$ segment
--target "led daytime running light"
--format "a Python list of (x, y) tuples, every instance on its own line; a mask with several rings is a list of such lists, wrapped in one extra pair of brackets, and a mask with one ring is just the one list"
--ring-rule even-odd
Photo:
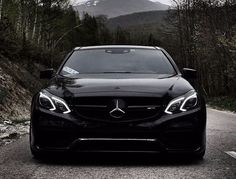
[[(180, 108), (180, 110), (184, 112), (187, 111), (187, 110), (183, 108), (186, 103), (189, 99), (196, 98), (197, 98), (197, 94), (195, 93), (185, 99)], [(194, 106), (196, 105), (197, 101), (196, 102)]]
[[(53, 107), (50, 109), (48, 110), (52, 111), (56, 110), (56, 108), (52, 100), (46, 95), (41, 92), (40, 93), (40, 98), (45, 98), (49, 100), (52, 106)], [(42, 105), (42, 104), (41, 103), (41, 105)]]
[[(57, 109), (56, 106), (55, 102), (61, 103), (66, 109), (67, 110), (63, 112), (63, 114), (67, 114), (71, 112), (71, 111), (67, 104), (62, 100), (58, 98), (53, 96), (51, 97), (50, 97), (45, 94), (41, 92), (40, 91), (40, 95), (39, 98), (45, 98), (51, 103), (52, 107), (52, 108), (48, 110), (53, 111), (55, 111)], [(43, 106), (43, 103), (42, 105), (39, 99), (40, 104), (41, 105)]]
[(169, 103), (165, 111), (165, 113), (169, 114), (173, 114), (173, 112), (168, 111), (169, 109), (174, 103), (184, 100), (184, 97), (182, 97), (180, 98), (175, 100)]
[(71, 111), (65, 102), (57, 98), (53, 97), (51, 98), (55, 101), (57, 101), (63, 104), (67, 110), (68, 111), (66, 111), (62, 113), (67, 114), (71, 112)]

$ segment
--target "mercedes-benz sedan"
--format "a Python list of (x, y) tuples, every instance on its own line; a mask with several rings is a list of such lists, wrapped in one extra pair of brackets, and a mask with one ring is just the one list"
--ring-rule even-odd
[(50, 152), (126, 152), (141, 152), (188, 154), (199, 157), (203, 157), (206, 147), (205, 143), (206, 133), (206, 108), (204, 100), (191, 84), (196, 76), (196, 71), (191, 69), (186, 68), (180, 71), (171, 57), (164, 49), (157, 47), (135, 46), (95, 46), (91, 47), (86, 47), (76, 48), (70, 53), (67, 56), (55, 74), (51, 68), (40, 73), (42, 78), (50, 79), (49, 85), (42, 89), (33, 97), (32, 104), (30, 138), (30, 143), (32, 154), (36, 156), (41, 156)]

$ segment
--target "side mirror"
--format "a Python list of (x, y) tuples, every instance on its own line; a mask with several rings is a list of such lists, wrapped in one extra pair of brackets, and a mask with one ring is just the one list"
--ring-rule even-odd
[(188, 80), (192, 80), (197, 78), (197, 71), (194, 69), (187, 68), (183, 68), (183, 77), (187, 79)]
[(40, 72), (40, 79), (50, 79), (54, 77), (54, 69), (50, 68), (52, 69), (47, 69), (43, 71)]

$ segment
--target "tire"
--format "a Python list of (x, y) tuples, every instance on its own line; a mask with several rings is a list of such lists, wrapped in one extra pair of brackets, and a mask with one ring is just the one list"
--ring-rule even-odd
[(30, 149), (31, 153), (35, 159), (40, 159), (44, 157), (45, 155), (45, 154), (37, 150), (35, 146), (33, 146), (32, 141), (32, 128), (30, 124), (30, 131), (29, 135), (30, 145)]
[(203, 145), (201, 151), (196, 153), (194, 156), (196, 159), (202, 160), (204, 157), (206, 150), (206, 130), (204, 133), (202, 144), (203, 142)]
[(205, 152), (206, 151), (205, 148), (200, 152), (195, 154), (194, 157), (195, 158), (199, 160), (202, 160), (204, 158)]
[(44, 153), (34, 150), (32, 146), (30, 147), (31, 153), (35, 159), (41, 159), (45, 157), (46, 155)]

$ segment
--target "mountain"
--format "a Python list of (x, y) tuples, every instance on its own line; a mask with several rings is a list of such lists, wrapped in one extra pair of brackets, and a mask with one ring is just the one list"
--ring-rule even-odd
[(108, 19), (106, 25), (110, 30), (114, 32), (116, 31), (118, 27), (130, 34), (133, 34), (130, 36), (135, 36), (135, 38), (144, 37), (145, 35), (148, 39), (151, 33), (155, 39), (161, 39), (162, 29), (164, 28), (170, 27), (166, 22), (165, 18), (166, 19), (169, 13), (173, 11), (150, 11), (148, 12), (141, 12), (125, 15), (120, 16)]
[(156, 26), (160, 26), (166, 22), (164, 20), (166, 16), (167, 18), (168, 12), (166, 11), (151, 11), (147, 12), (142, 12), (134, 13), (126, 15), (118, 16), (119, 17), (110, 18), (106, 24), (109, 29), (114, 29), (119, 26), (125, 29), (133, 27), (139, 27), (145, 25), (151, 24), (155, 24)]
[(159, 10), (166, 10), (170, 7), (169, 6), (158, 2), (153, 2), (149, 0), (89, 0), (85, 2), (74, 7), (81, 15), (85, 12), (86, 12), (91, 15), (97, 16), (98, 15), (105, 15), (109, 18), (115, 17), (127, 14), (129, 14), (137, 12), (154, 11)]

